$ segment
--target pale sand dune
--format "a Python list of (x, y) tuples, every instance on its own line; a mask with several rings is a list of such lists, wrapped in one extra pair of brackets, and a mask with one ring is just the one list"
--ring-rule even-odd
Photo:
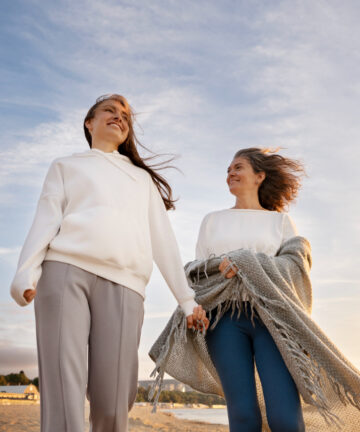
[[(171, 414), (159, 411), (155, 414), (151, 414), (151, 407), (140, 407), (136, 406), (130, 413), (130, 419), (129, 432), (209, 432), (223, 432), (228, 431), (228, 427), (221, 425), (214, 425), (191, 421), (177, 419)], [(0, 432), (40, 432), (40, 405), (22, 405), (0, 405)], [(87, 420), (88, 410), (87, 408), (85, 413), (86, 423), (85, 431), (88, 431), (89, 426)]]

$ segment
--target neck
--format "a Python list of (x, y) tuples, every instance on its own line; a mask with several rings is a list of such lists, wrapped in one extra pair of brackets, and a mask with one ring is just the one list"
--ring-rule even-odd
[(117, 152), (119, 145), (118, 143), (110, 142), (102, 140), (97, 140), (92, 139), (92, 144), (91, 148), (95, 149), (96, 148), (104, 152), (113, 152), (115, 149)]
[(257, 195), (256, 197), (252, 196), (246, 196), (240, 195), (242, 196), (236, 196), (236, 202), (234, 207), (232, 208), (245, 209), (253, 209), (266, 210), (260, 205)]

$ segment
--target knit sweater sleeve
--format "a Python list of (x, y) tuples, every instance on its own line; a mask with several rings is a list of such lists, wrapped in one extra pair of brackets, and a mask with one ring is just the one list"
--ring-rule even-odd
[(65, 199), (62, 175), (56, 158), (51, 164), (45, 178), (33, 221), (19, 256), (16, 272), (10, 287), (10, 293), (14, 300), (21, 306), (25, 306), (29, 304), (23, 295), (26, 289), (35, 289), (42, 272), (41, 265), (45, 257), (48, 245), (58, 232), (61, 222), (65, 203)]
[(153, 256), (154, 260), (166, 282), (186, 316), (192, 315), (194, 306), (198, 306), (194, 299), (195, 293), (189, 286), (186, 277), (177, 242), (162, 198), (156, 186), (149, 176), (150, 186), (149, 221)]
[(294, 221), (293, 220), (288, 213), (284, 213), (283, 217), (282, 234), (282, 242), (280, 243), (283, 243), (290, 238), (294, 236), (298, 235), (298, 231)]

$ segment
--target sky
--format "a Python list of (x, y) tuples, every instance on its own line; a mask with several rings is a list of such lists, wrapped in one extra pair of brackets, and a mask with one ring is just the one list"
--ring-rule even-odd
[[(199, 227), (204, 216), (211, 211), (232, 207), (235, 202), (225, 183), (227, 168), (237, 150), (249, 147), (280, 147), (279, 154), (304, 162), (307, 174), (297, 198), (288, 210), (300, 233), (310, 241), (312, 248), (313, 319), (354, 365), (360, 369), (360, 348), (357, 337), (360, 331), (360, 203), (359, 199), (360, 119), (360, 3), (350, 0), (222, 1), (100, 1), (90, 0), (46, 2), (35, 0), (4, 0), (0, 7), (0, 83), (0, 375), (23, 370), (31, 378), (38, 377), (34, 306), (19, 307), (11, 297), (9, 290), (21, 248), (32, 222), (45, 174), (52, 159), (89, 148), (82, 131), (83, 117), (99, 95), (118, 92), (126, 97), (137, 114), (136, 133), (141, 142), (154, 152), (176, 154), (174, 163), (180, 170), (168, 170), (164, 174), (170, 182), (178, 202), (176, 210), (169, 213), (184, 263), (193, 260)], [(177, 304), (156, 266), (146, 290), (145, 315), (139, 352), (139, 379), (148, 379), (154, 365), (147, 352), (166, 324)]]

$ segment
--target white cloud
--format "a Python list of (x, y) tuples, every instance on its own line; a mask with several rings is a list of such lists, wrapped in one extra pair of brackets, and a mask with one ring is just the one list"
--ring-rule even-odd
[[(225, 170), (235, 151), (242, 147), (259, 146), (284, 146), (283, 155), (303, 159), (309, 173), (296, 205), (290, 208), (300, 233), (310, 238), (313, 249), (314, 312), (354, 360), (360, 359), (360, 352), (347, 336), (356, 326), (357, 319), (350, 306), (357, 302), (360, 263), (357, 254), (360, 244), (358, 215), (360, 210), (358, 169), (360, 129), (358, 125), (360, 80), (357, 41), (359, 37), (359, 4), (350, 1), (343, 4), (321, 0), (317, 2), (302, 1), (257, 2), (250, 4), (226, 2), (226, 7), (215, 2), (139, 3), (112, 1), (63, 2), (54, 8), (39, 1), (31, 1), (34, 13), (26, 16), (19, 11), (12, 32), (30, 46), (36, 47), (36, 54), (25, 58), (22, 66), (41, 79), (44, 90), (36, 95), (14, 91), (12, 97), (3, 94), (0, 102), (15, 107), (36, 108), (51, 111), (51, 120), (39, 120), (31, 127), (5, 130), (1, 146), (0, 203), (5, 208), (22, 207), (23, 198), (40, 188), (48, 165), (53, 158), (88, 148), (82, 129), (83, 116), (98, 95), (113, 91), (124, 93), (139, 115), (138, 133), (142, 142), (156, 152), (172, 152), (182, 155), (175, 163), (185, 173), (167, 172), (176, 195), (181, 197), (177, 211), (170, 214), (184, 261), (192, 260), (199, 225), (203, 216), (211, 210), (232, 206), (233, 200), (225, 185)], [(140, 352), (142, 369), (150, 370), (151, 362), (146, 356), (148, 348), (177, 304), (156, 269), (147, 290), (146, 313)], [(34, 344), (34, 329), (27, 311), (15, 307), (12, 311), (20, 322), (14, 324), (9, 312), (5, 314), (8, 325), (2, 321), (1, 334), (22, 345), (25, 328), (31, 333), (30, 343)], [(19, 248), (8, 241), (1, 244), (0, 257), (12, 265)], [(7, 233), (12, 223), (1, 219), (0, 228)], [(325, 320), (334, 315), (333, 326)], [(35, 12), (41, 10), (41, 20)]]
[(16, 253), (20, 253), (19, 252), (21, 248), (19, 245), (18, 247), (10, 248), (0, 247), (0, 256), (4, 256)]

